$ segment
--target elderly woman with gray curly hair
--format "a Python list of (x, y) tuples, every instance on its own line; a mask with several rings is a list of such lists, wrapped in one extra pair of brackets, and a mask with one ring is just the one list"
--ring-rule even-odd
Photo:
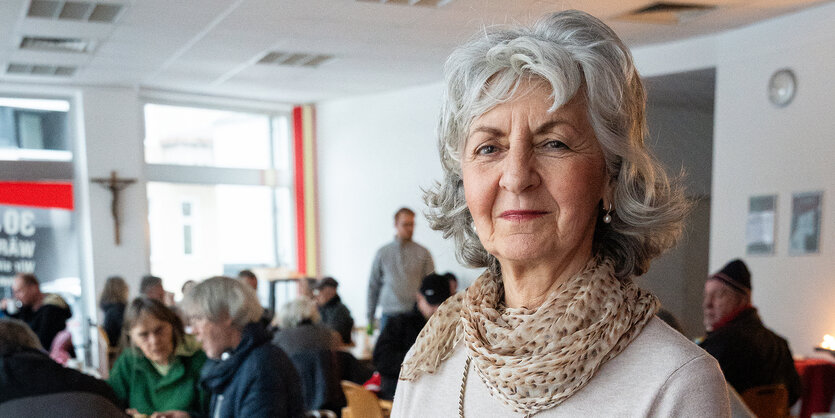
[(439, 129), (439, 146), (445, 181), (426, 193), (431, 226), (455, 240), (458, 259), (469, 266), (487, 269), (468, 289), (445, 302), (424, 328), (403, 365), (391, 415), (398, 417), (426, 416), (426, 405), (432, 405), (432, 416), (502, 417), (615, 416), (729, 416), (728, 392), (716, 360), (654, 317), (659, 305), (656, 297), (636, 287), (631, 278), (646, 272), (652, 259), (677, 243), (689, 205), (680, 186), (670, 181), (645, 147), (645, 92), (627, 47), (608, 26), (584, 12), (568, 11), (546, 16), (530, 27), (489, 29), (452, 53), (445, 66), (446, 89)]

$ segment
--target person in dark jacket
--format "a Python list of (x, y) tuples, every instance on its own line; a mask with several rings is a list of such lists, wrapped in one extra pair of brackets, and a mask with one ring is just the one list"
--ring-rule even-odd
[(281, 307), (278, 317), (280, 327), (272, 341), (288, 355), (300, 377), (305, 409), (340, 411), (347, 404), (341, 387), (338, 360), (336, 352), (341, 344), (339, 336), (331, 329), (321, 324), (318, 310), (315, 302), (309, 298), (301, 297), (287, 303)]
[(124, 318), (124, 314), (127, 304), (129, 296), (129, 289), (127, 284), (122, 277), (116, 276), (111, 276), (107, 280), (99, 298), (99, 307), (104, 313), (102, 325), (108, 338), (108, 342), (111, 347), (115, 347), (119, 346)]
[(348, 308), (342, 303), (341, 299), (337, 293), (338, 282), (332, 277), (325, 277), (318, 282), (315, 287), (315, 297), (322, 323), (328, 327), (338, 332), (341, 338), (343, 344), (350, 344), (354, 321)]
[(38, 337), (42, 347), (49, 350), (53, 340), (58, 333), (66, 328), (66, 322), (72, 315), (70, 308), (64, 299), (57, 295), (51, 294), (45, 294), (40, 291), (40, 284), (35, 275), (26, 273), (17, 275), (14, 279), (13, 288), (14, 297), (22, 304), (19, 311), (12, 314), (7, 311), (8, 301), (4, 300), (1, 307), (7, 316), (21, 320), (27, 324)]
[(86, 392), (100, 395), (116, 405), (118, 401), (113, 391), (106, 382), (72, 369), (64, 367), (52, 360), (44, 351), (37, 337), (27, 325), (19, 320), (3, 318), (0, 322), (0, 405), (4, 402), (27, 397), (67, 392)]
[(281, 349), (270, 343), (269, 335), (263, 325), (259, 323), (263, 310), (254, 291), (243, 283), (229, 277), (214, 277), (195, 286), (186, 296), (183, 304), (185, 312), (191, 320), (194, 333), (209, 358), (202, 370), (200, 385), (211, 394), (209, 417), (229, 418), (242, 417), (282, 417), (295, 418), (304, 416), (299, 378), (289, 358)]
[(381, 377), (381, 389), (379, 394), (380, 398), (389, 400), (393, 399), (401, 366), (406, 354), (416, 340), (421, 330), (431, 315), (437, 310), (438, 306), (450, 296), (450, 287), (448, 277), (434, 273), (423, 278), (417, 297), (417, 301), (413, 311), (393, 316), (383, 328), (373, 351), (373, 362)]
[(783, 383), (789, 392), (789, 406), (795, 403), (801, 394), (801, 383), (793, 361), (792, 355), (786, 340), (765, 327), (756, 310), (751, 304), (751, 286), (750, 273), (743, 261), (737, 259), (730, 262), (720, 271), (709, 278), (705, 285), (705, 293), (703, 305), (705, 326), (708, 334), (699, 345), (717, 359), (728, 383), (741, 394), (753, 387)]

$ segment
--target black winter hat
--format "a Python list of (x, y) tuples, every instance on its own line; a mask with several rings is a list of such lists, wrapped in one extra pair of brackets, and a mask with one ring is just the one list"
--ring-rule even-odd
[(751, 290), (751, 279), (749, 270), (743, 261), (739, 259), (734, 259), (723, 267), (720, 271), (712, 275), (710, 278), (722, 281), (722, 282), (739, 292), (746, 294), (750, 294)]
[(325, 277), (317, 282), (314, 287), (314, 289), (320, 289), (324, 287), (331, 286), (329, 287), (337, 288), (338, 287), (338, 283), (334, 278), (330, 277)]
[(431, 273), (423, 278), (419, 291), (430, 305), (437, 306), (439, 305), (450, 296), (450, 287), (448, 277), (434, 273)]

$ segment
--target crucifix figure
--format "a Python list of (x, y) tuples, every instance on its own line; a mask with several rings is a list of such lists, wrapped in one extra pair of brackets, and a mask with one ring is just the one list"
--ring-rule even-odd
[(104, 178), (94, 178), (90, 180), (93, 182), (99, 184), (106, 188), (110, 191), (112, 196), (111, 203), (111, 213), (114, 223), (115, 244), (120, 246), (120, 220), (118, 208), (119, 198), (120, 192), (128, 186), (136, 181), (136, 179), (118, 178), (116, 171), (111, 171), (110, 177)]

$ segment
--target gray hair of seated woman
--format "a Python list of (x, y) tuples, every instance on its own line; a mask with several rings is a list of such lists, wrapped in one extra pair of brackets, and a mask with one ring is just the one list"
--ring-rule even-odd
[(588, 118), (604, 154), (613, 200), (611, 224), (601, 221), (608, 208), (600, 208), (592, 247), (595, 255), (611, 261), (619, 279), (642, 274), (648, 269), (650, 260), (675, 244), (681, 233), (684, 219), (690, 207), (678, 182), (671, 182), (663, 169), (646, 148), (645, 91), (628, 49), (612, 30), (596, 18), (586, 13), (572, 10), (552, 14), (541, 19), (530, 27), (499, 27), (489, 28), (453, 52), (444, 67), (446, 85), (438, 130), (440, 157), (444, 173), (444, 179), (425, 193), (424, 199), (430, 209), (426, 215), (432, 228), (455, 240), (457, 260), (471, 267), (487, 267), (495, 274), (500, 274), (499, 262), (482, 247), (465, 201), (460, 158), (472, 122), (495, 106), (513, 98), (522, 80), (541, 79), (551, 86), (554, 111), (577, 94), (586, 94)]
[(16, 319), (6, 318), (0, 318), (0, 355), (5, 355), (26, 348), (41, 350), (43, 349), (35, 333), (22, 321)]
[(316, 303), (312, 300), (305, 298), (298, 298), (283, 305), (279, 311), (278, 316), (278, 324), (281, 329), (293, 328), (307, 322), (314, 324), (319, 323), (321, 319)]
[(184, 312), (190, 317), (206, 318), (209, 322), (220, 322), (229, 318), (236, 329), (242, 330), (247, 324), (258, 321), (263, 314), (263, 310), (253, 289), (239, 281), (228, 277), (217, 276), (206, 280), (194, 286), (185, 296), (183, 304)]

